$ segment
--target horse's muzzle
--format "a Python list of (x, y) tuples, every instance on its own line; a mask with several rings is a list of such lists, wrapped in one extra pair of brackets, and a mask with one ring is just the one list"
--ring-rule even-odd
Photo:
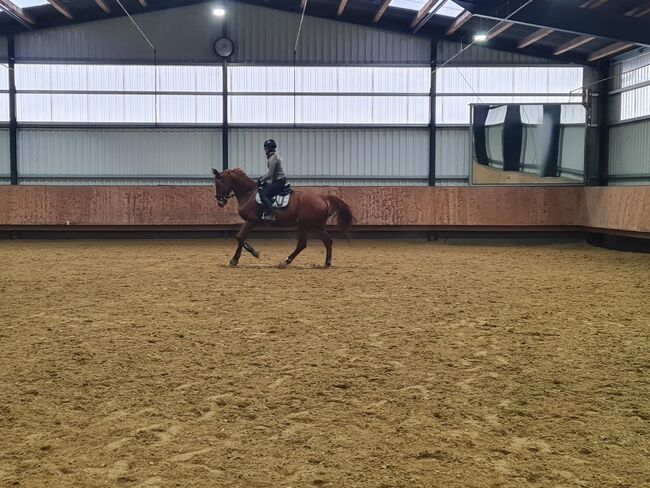
[(217, 203), (220, 208), (224, 208), (226, 205), (228, 201), (228, 199), (226, 196), (219, 194), (218, 193), (215, 197), (217, 201)]

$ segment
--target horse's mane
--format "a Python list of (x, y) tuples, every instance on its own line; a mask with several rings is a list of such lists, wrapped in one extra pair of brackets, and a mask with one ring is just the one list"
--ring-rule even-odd
[(242, 169), (238, 168), (234, 168), (232, 169), (228, 169), (223, 172), (228, 174), (234, 177), (238, 180), (252, 180)]

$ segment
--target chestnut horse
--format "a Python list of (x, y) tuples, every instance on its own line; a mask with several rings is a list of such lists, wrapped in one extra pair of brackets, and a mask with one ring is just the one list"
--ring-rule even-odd
[[(326, 249), (325, 267), (332, 266), (332, 240), (326, 230), (326, 222), (330, 216), (337, 216), (338, 225), (348, 238), (347, 232), (354, 220), (350, 207), (340, 198), (330, 195), (319, 195), (308, 191), (294, 190), (291, 196), (289, 205), (285, 208), (275, 209), (276, 220), (268, 225), (276, 227), (298, 227), (298, 242), (295, 249), (278, 267), (283, 268), (289, 265), (307, 245), (308, 232), (318, 233), (324, 244)], [(243, 249), (258, 258), (259, 254), (246, 240), (249, 234), (256, 226), (268, 223), (261, 219), (261, 209), (255, 201), (258, 185), (240, 169), (231, 169), (220, 172), (213, 168), (215, 195), (219, 207), (224, 207), (231, 196), (236, 196), (239, 214), (245, 222), (237, 235), (238, 245), (234, 255), (230, 262), (231, 267), (237, 266)]]

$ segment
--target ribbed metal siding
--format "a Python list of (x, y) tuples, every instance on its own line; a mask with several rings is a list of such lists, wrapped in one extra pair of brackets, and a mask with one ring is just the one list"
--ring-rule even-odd
[[(503, 65), (558, 64), (562, 64), (548, 59), (501, 51), (474, 45), (456, 57), (451, 61), (450, 66), (457, 65)], [(460, 43), (449, 41), (439, 41), (437, 51), (438, 63), (444, 62), (450, 59), (458, 53), (462, 48)]]
[(427, 130), (391, 129), (252, 129), (233, 129), (230, 133), (230, 151), (229, 158), (231, 167), (240, 167), (252, 176), (258, 176), (266, 172), (266, 162), (261, 147), (263, 140), (274, 138), (279, 143), (279, 152), (285, 161), (286, 170), (290, 178), (326, 185), (335, 180), (350, 180), (359, 185), (383, 184), (387, 181), (399, 180), (426, 184), (428, 168), (429, 135)]
[[(357, 63), (428, 64), (430, 59), (430, 42), (423, 38), (362, 26), (306, 16), (296, 58), (297, 62), (318, 63)], [(70, 60), (85, 61), (108, 60), (153, 61), (153, 51), (127, 18), (122, 17), (20, 34), (16, 36), (16, 60)], [(212, 44), (222, 33), (222, 21), (209, 14), (211, 6), (208, 2), (195, 5), (136, 15), (135, 19), (156, 47), (159, 61), (208, 62), (220, 62), (212, 50)], [(293, 48), (300, 18), (298, 14), (233, 2), (228, 12), (229, 34), (235, 43), (234, 62), (289, 63), (294, 61)]]
[[(86, 61), (103, 60), (140, 60), (153, 61), (153, 51), (127, 17), (120, 17), (69, 26), (23, 33), (16, 36), (15, 49), (17, 60), (45, 60), (49, 61), (66, 60), (82, 60)], [(210, 14), (211, 4), (204, 3), (195, 5), (135, 15), (134, 18), (156, 47), (159, 61), (177, 60), (187, 62), (220, 62), (212, 50), (212, 42), (220, 36), (223, 22)]]
[(221, 131), (205, 129), (56, 129), (20, 129), (18, 133), (18, 158), (19, 176), (32, 178), (57, 176), (69, 178), (96, 177), (109, 178), (113, 177), (138, 178), (172, 177), (185, 178), (210, 178), (212, 167), (221, 168)]
[(444, 179), (469, 178), (470, 147), (470, 134), (468, 128), (462, 129), (440, 129), (436, 130), (436, 178)]
[[(423, 38), (352, 24), (306, 16), (303, 25), (295, 60), (300, 63), (329, 64), (333, 63), (386, 64), (430, 64), (430, 42)], [(236, 45), (233, 62), (290, 63), (294, 61), (294, 44), (300, 20), (300, 14), (285, 12), (244, 4), (234, 3), (232, 9), (231, 26), (229, 30)]]
[(0, 178), (4, 177), (8, 177), (10, 174), (10, 162), (9, 139), (9, 129), (0, 129)]
[[(645, 175), (632, 180), (627, 180), (625, 182), (645, 185), (650, 184), (650, 144), (650, 120), (626, 124), (610, 127), (609, 158), (609, 175)], [(610, 184), (615, 177), (611, 176)]]

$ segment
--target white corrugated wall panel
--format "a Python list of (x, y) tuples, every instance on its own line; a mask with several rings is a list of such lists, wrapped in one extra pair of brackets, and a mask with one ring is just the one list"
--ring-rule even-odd
[[(438, 93), (501, 93), (508, 94), (527, 93), (564, 93), (568, 94), (573, 90), (580, 88), (583, 84), (583, 67), (515, 67), (502, 67), (451, 67), (439, 69), (436, 73), (436, 88)], [(580, 98), (578, 93), (575, 98)]]
[(278, 142), (280, 154), (285, 161), (286, 171), (290, 179), (312, 180), (327, 184), (326, 178), (356, 180), (360, 186), (372, 181), (399, 179), (411, 181), (416, 180), (425, 184), (428, 176), (428, 161), (429, 135), (427, 130), (394, 129), (232, 129), (230, 135), (230, 166), (242, 168), (252, 176), (258, 176), (266, 172), (266, 161), (261, 147), (264, 140), (272, 137)]
[(8, 177), (10, 174), (10, 161), (9, 138), (9, 129), (0, 129), (0, 177)]
[(610, 179), (615, 179), (615, 175), (645, 175), (635, 180), (638, 184), (648, 184), (647, 179), (650, 174), (650, 125), (650, 119), (645, 121), (630, 123), (610, 127), (609, 160), (609, 174), (614, 175)]
[(436, 178), (446, 179), (464, 177), (469, 178), (470, 150), (470, 133), (469, 129), (462, 129), (436, 129)]
[[(299, 63), (351, 63), (430, 64), (430, 41), (424, 38), (358, 25), (313, 17), (305, 16), (295, 61)], [(294, 44), (300, 21), (300, 14), (285, 12), (239, 3), (232, 4), (229, 31), (236, 46), (233, 58), (233, 62), (285, 63), (294, 61)]]
[[(15, 38), (15, 51), (17, 60), (44, 60), (50, 62), (61, 60), (90, 61), (100, 60), (121, 61), (154, 61), (153, 51), (127, 17), (115, 18), (17, 34)], [(160, 62), (170, 61), (219, 63), (212, 49), (213, 41), (222, 34), (223, 21), (210, 14), (211, 6), (207, 2), (195, 5), (134, 15), (135, 20), (157, 48), (157, 57)]]
[(355, 93), (403, 93), (428, 95), (430, 90), (430, 69), (426, 67), (374, 67), (370, 66), (356, 67), (326, 66), (293, 67), (289, 66), (229, 66), (228, 83), (230, 92), (288, 92)]
[(221, 167), (222, 150), (221, 145), (221, 131), (216, 129), (78, 129), (47, 128), (43, 129), (19, 129), (18, 134), (18, 159), (19, 176), (24, 177), (138, 177), (149, 178), (158, 176), (196, 178), (210, 176), (212, 167)]

